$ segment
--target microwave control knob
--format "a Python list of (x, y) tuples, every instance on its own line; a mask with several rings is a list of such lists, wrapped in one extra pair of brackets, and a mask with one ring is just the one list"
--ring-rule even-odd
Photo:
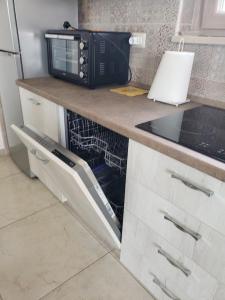
[(87, 45), (86, 42), (82, 41), (81, 43), (80, 41), (80, 49), (83, 50), (87, 49)]
[(86, 58), (84, 57), (80, 57), (80, 64), (82, 65), (86, 63)]
[(79, 75), (81, 79), (84, 79), (86, 76), (84, 72), (82, 70)]

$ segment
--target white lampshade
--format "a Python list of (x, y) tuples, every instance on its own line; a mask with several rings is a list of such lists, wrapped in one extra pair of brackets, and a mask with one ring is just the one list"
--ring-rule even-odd
[(153, 82), (148, 95), (148, 98), (153, 100), (167, 103), (177, 105), (187, 102), (188, 87), (190, 82), (191, 74), (194, 58), (194, 52), (166, 51), (162, 58)]

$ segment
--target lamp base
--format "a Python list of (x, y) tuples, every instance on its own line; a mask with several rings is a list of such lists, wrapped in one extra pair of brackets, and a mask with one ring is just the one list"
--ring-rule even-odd
[(178, 103), (166, 101), (162, 101), (155, 99), (151, 99), (155, 102), (159, 102), (168, 104), (178, 107), (180, 105), (182, 105), (190, 102), (190, 99), (186, 99), (186, 101)]

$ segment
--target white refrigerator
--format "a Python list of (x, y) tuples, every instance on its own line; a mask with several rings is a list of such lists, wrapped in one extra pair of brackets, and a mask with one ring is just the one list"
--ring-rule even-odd
[(24, 78), (39, 77), (48, 75), (47, 51), (46, 42), (44, 36), (45, 31), (49, 29), (57, 29), (62, 28), (63, 22), (67, 20), (76, 27), (78, 26), (78, 5), (77, 0), (0, 0), (0, 97), (3, 113), (10, 155), (21, 170), (28, 175), (31, 175), (29, 164), (27, 151), (10, 127), (11, 123), (19, 126), (23, 126), (23, 120), (21, 107), (18, 87), (16, 85), (16, 80)]

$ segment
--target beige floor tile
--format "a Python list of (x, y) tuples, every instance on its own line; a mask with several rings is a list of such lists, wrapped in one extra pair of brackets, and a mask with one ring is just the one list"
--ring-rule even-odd
[(123, 300), (127, 299), (132, 300), (153, 300), (153, 299), (142, 286), (138, 284), (134, 278), (126, 271), (114, 257), (109, 254), (76, 276), (71, 279), (42, 299), (43, 300)]
[(121, 251), (119, 249), (115, 249), (111, 251), (111, 254), (116, 260), (120, 261), (120, 259)]
[(57, 204), (25, 219), (0, 230), (0, 293), (4, 300), (35, 300), (46, 294), (63, 282), (89, 265), (104, 255), (105, 251), (71, 215), (67, 211), (61, 204)]
[(0, 228), (9, 224), (17, 220), (25, 217), (39, 210), (59, 202), (56, 199), (44, 186), (39, 180), (35, 179), (31, 179), (26, 176), (22, 173), (19, 173), (15, 175), (0, 179)]
[(14, 174), (20, 173), (20, 171), (14, 163), (9, 156), (2, 155), (1, 157), (0, 155), (0, 179), (6, 177), (7, 177)]

